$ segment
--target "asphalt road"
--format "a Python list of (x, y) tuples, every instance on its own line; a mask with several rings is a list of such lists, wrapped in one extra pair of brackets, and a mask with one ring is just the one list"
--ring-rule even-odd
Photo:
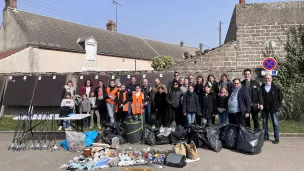
[[(195, 163), (189, 163), (185, 168), (179, 169), (167, 167), (159, 170), (164, 170), (169, 171), (174, 170), (197, 171), (258, 171), (284, 171), (288, 170), (297, 171), (304, 171), (304, 138), (281, 138), (280, 144), (274, 145), (270, 142), (265, 142), (262, 153), (257, 155), (246, 155), (225, 149), (223, 149), (218, 153), (203, 149), (199, 149), (200, 161)], [(47, 151), (31, 151), (15, 152), (7, 150), (9, 145), (11, 144), (12, 134), (4, 133), (0, 133), (0, 171), (57, 171), (60, 166), (79, 154), (67, 152), (62, 150), (53, 152)], [(115, 168), (107, 170), (126, 170), (123, 168)], [(164, 146), (160, 148), (172, 148), (168, 145)]]

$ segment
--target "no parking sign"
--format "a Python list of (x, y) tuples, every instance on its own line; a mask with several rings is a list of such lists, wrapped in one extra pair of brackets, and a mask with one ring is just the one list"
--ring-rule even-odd
[(264, 59), (262, 65), (263, 63), (263, 68), (266, 70), (270, 71), (275, 69), (277, 65), (277, 61), (273, 58), (272, 57), (268, 57)]

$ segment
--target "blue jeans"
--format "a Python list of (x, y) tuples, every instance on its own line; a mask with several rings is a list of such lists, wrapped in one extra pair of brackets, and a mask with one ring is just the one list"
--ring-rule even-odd
[(225, 111), (221, 113), (218, 113), (218, 117), (219, 117), (220, 124), (226, 124), (227, 122), (228, 113), (229, 112)]
[(187, 113), (188, 124), (193, 124), (195, 120), (195, 117), (196, 113)]
[(269, 114), (270, 114), (272, 120), (274, 132), (274, 136), (275, 140), (279, 140), (279, 129), (278, 116), (278, 112), (271, 112), (263, 110), (263, 128), (265, 132), (264, 131), (264, 136), (265, 138), (269, 138), (268, 128), (268, 124)]
[(70, 120), (62, 120), (61, 123), (62, 127), (65, 128), (69, 128), (70, 126)]
[(148, 103), (147, 106), (144, 106), (143, 120), (145, 124), (146, 122), (147, 119), (147, 123), (151, 126), (152, 124), (151, 109), (151, 103)]
[(128, 110), (128, 116), (131, 116), (132, 114), (132, 102), (128, 102), (129, 105)]
[(114, 115), (115, 109), (115, 105), (110, 103), (106, 103), (108, 114), (110, 118), (110, 123), (114, 123), (115, 122)]

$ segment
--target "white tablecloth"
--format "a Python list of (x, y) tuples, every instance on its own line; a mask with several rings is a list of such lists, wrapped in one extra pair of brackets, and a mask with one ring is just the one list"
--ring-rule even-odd
[[(75, 114), (69, 117), (61, 117), (60, 119), (59, 114), (51, 114), (47, 115), (43, 114), (36, 115), (38, 114), (34, 114), (33, 116), (32, 114), (31, 120), (52, 120), (53, 116), (55, 120), (81, 120), (86, 118), (90, 116), (90, 114)], [(28, 118), (28, 116), (24, 116), (20, 119), (25, 120), (29, 119)], [(17, 120), (21, 117), (19, 116), (15, 117), (14, 116), (13, 120)]]

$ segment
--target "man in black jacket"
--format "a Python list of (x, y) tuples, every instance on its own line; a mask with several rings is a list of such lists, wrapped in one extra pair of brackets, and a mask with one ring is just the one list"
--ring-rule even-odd
[[(260, 126), (258, 118), (259, 109), (262, 110), (263, 110), (263, 102), (262, 93), (259, 82), (255, 80), (252, 79), (252, 73), (251, 69), (246, 69), (245, 68), (244, 73), (245, 80), (242, 81), (242, 86), (246, 88), (249, 93), (251, 100), (251, 111), (252, 119), (254, 124), (254, 128), (256, 129), (260, 128)], [(245, 118), (245, 126), (250, 128), (250, 114), (248, 118)]]
[(269, 140), (268, 127), (268, 118), (269, 114), (272, 120), (274, 132), (274, 136), (275, 140), (273, 141), (274, 145), (279, 143), (279, 132), (278, 113), (280, 107), (281, 107), (283, 99), (283, 95), (281, 89), (275, 85), (272, 81), (272, 76), (268, 74), (266, 74), (264, 78), (265, 83), (261, 86), (262, 91), (263, 103), (264, 107), (263, 112), (263, 128), (265, 131), (264, 138), (265, 140)]
[[(169, 105), (169, 109), (168, 114), (166, 120), (166, 125), (169, 126), (173, 123), (172, 122), (176, 121), (176, 119), (178, 119), (182, 117), (182, 113), (180, 111), (181, 102), (181, 98), (183, 95), (183, 93), (179, 86), (179, 82), (176, 80), (175, 79), (172, 83), (172, 87), (169, 92), (167, 96), (167, 102)], [(181, 120), (177, 120), (179, 121)], [(181, 122), (177, 122), (179, 123)]]
[(249, 94), (245, 87), (241, 85), (240, 79), (238, 78), (237, 78), (233, 80), (233, 87), (229, 92), (228, 108), (229, 114), (228, 116), (230, 124), (240, 124), (245, 125), (245, 123), (244, 118), (248, 118), (251, 108), (251, 102)]
[(131, 78), (131, 82), (127, 87), (128, 96), (128, 100), (129, 106), (128, 115), (131, 116), (132, 112), (132, 93), (135, 92), (136, 88), (136, 77), (132, 76)]
[(143, 79), (142, 82), (141, 90), (144, 94), (145, 103), (144, 104), (144, 111), (143, 115), (145, 115), (145, 117), (144, 117), (146, 121), (144, 122), (147, 123), (151, 126), (152, 126), (152, 122), (151, 109), (152, 91), (152, 86), (151, 88), (148, 84), (148, 80), (147, 79)]

